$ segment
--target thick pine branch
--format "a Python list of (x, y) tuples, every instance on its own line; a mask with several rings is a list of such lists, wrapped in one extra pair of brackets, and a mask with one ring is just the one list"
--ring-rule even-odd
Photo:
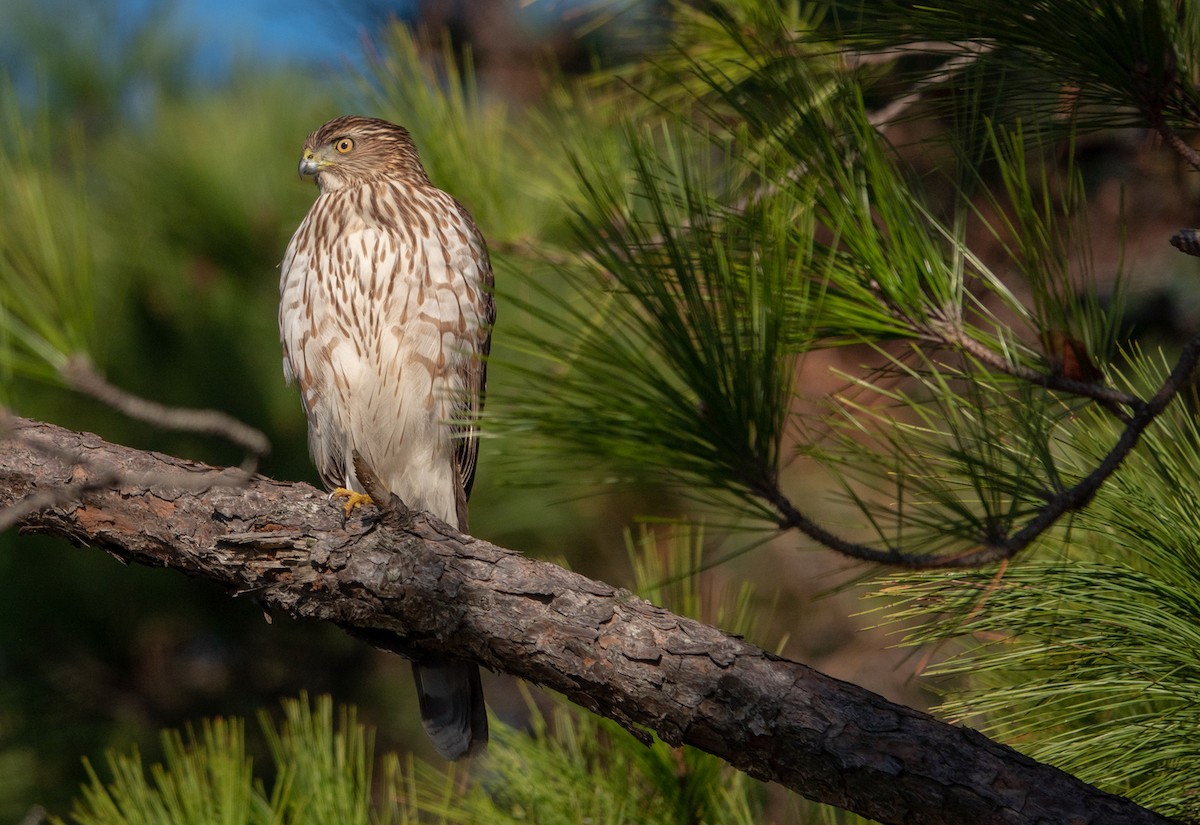
[(575, 702), (644, 736), (647, 728), (671, 744), (697, 746), (760, 779), (778, 782), (807, 797), (848, 809), (885, 823), (1165, 823), (1170, 821), (966, 729), (950, 725), (761, 650), (720, 630), (669, 613), (618, 589), (465, 535), (422, 515), (393, 514), (367, 525), (357, 516), (344, 526), (339, 508), (313, 487), (255, 477), (243, 488), (204, 485), (222, 472), (206, 466), (115, 445), (43, 423), (14, 419), (0, 450), (0, 506), (10, 507), (33, 495), (54, 506), (21, 519), (23, 530), (63, 536), (78, 544), (99, 547), (123, 560), (173, 569), (225, 585), (234, 594), (251, 595), (273, 611), (332, 622), (383, 647), (413, 655), (444, 651), (560, 691)]

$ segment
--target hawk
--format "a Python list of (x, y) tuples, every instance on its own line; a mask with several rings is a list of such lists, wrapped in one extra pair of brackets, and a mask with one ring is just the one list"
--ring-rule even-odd
[[(382, 120), (352, 116), (336, 118), (314, 131), (304, 143), (298, 172), (314, 177), (320, 193), (288, 245), (281, 267), (280, 327), (285, 378), (298, 384), (307, 418), (310, 451), (324, 485), (336, 495), (347, 497), (346, 510), (367, 498), (354, 470), (354, 453), (410, 508), (427, 511), (466, 532), (468, 499), (474, 478), (477, 452), (476, 424), (486, 380), (485, 363), (494, 318), (493, 275), (486, 246), (468, 211), (454, 198), (430, 183), (407, 129)], [(461, 758), (487, 741), (487, 721), (478, 666), (454, 659), (430, 659), (412, 662), (423, 724), (439, 753), (449, 759)]]

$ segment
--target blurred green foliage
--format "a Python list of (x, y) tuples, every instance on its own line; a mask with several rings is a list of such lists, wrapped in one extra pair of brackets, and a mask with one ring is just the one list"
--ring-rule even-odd
[(341, 707), (336, 718), (328, 695), (312, 703), (305, 697), (283, 702), (283, 720), (277, 724), (266, 714), (259, 715), (271, 755), (266, 775), (249, 753), (244, 724), (238, 719), (215, 718), (195, 730), (164, 732), (162, 739), (163, 761), (147, 767), (138, 752), (107, 754), (104, 772), (88, 767), (88, 781), (68, 818), (51, 821), (79, 825), (200, 825), (268, 825), (404, 825), (434, 821), (442, 823), (590, 823), (674, 825), (702, 822), (712, 825), (750, 825), (761, 821), (761, 801), (746, 791), (750, 781), (725, 774), (719, 761), (693, 752), (675, 752), (661, 744), (647, 748), (607, 721), (557, 707), (553, 726), (534, 708), (532, 726), (525, 732), (503, 724), (495, 725), (483, 781), (464, 790), (462, 775), (452, 767), (443, 772), (393, 753), (375, 754), (374, 733), (360, 724), (353, 709)]

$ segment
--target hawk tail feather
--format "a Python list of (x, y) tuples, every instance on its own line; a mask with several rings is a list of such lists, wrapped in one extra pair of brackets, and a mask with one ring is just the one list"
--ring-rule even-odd
[(412, 664), (423, 726), (439, 754), (449, 760), (455, 760), (480, 751), (488, 740), (488, 724), (479, 668), (474, 664), (455, 659), (434, 659)]

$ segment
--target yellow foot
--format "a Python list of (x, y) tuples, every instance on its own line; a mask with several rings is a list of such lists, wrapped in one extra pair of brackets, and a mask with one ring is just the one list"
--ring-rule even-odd
[(346, 500), (343, 506), (344, 516), (348, 519), (355, 508), (368, 504), (373, 504), (371, 497), (366, 494), (356, 492), (339, 486), (330, 493), (330, 498), (344, 498)]

